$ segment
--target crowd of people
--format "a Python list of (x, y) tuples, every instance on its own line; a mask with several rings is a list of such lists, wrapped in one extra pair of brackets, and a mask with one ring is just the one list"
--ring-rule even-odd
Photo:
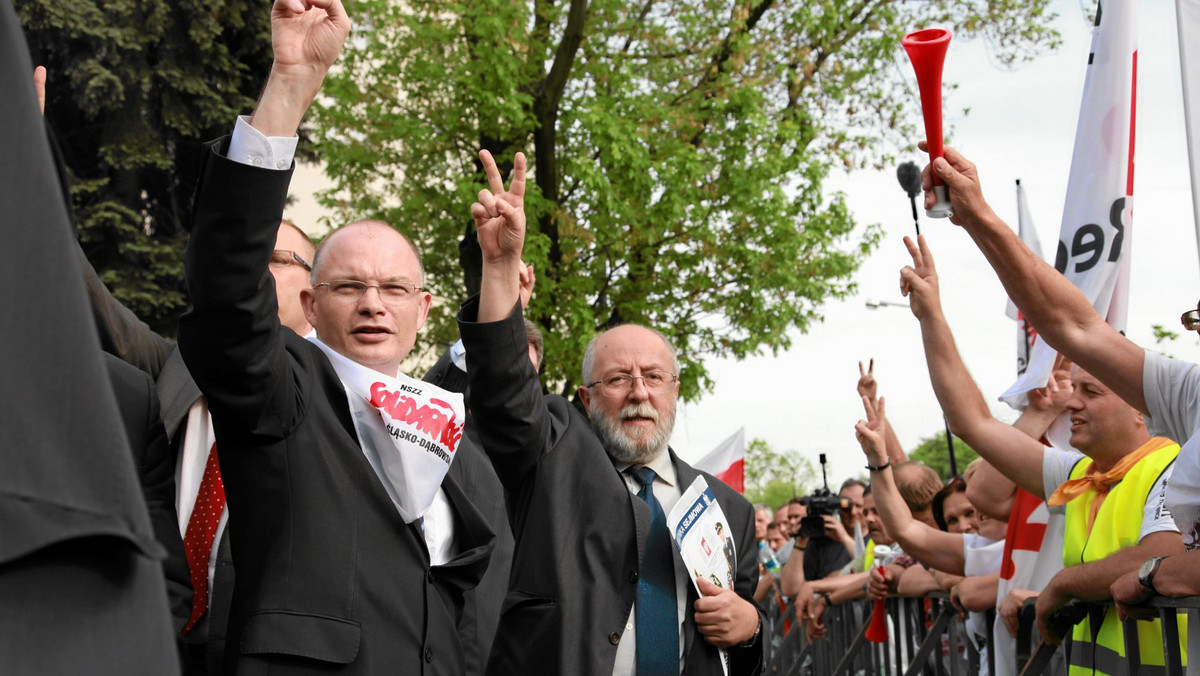
[[(946, 591), (999, 674), (1017, 674), (1013, 641), (1023, 603), (1036, 596), (1037, 633), (1050, 644), (1072, 637), (1069, 672), (1118, 674), (1127, 660), (1121, 617), (1138, 617), (1140, 664), (1163, 667), (1162, 628), (1146, 599), (1200, 594), (1195, 555), (1200, 508), (1200, 368), (1139, 348), (1108, 326), (1076, 288), (1026, 248), (984, 201), (975, 167), (950, 147), (924, 171), (926, 200), (935, 175), (947, 185), (955, 222), (975, 240), (1026, 317), (1061, 355), (1052, 377), (1013, 425), (994, 419), (961, 359), (941, 307), (932, 253), (925, 239), (905, 240), (913, 263), (901, 270), (901, 286), (920, 325), (932, 384), (951, 430), (981, 455), (949, 483), (902, 451), (869, 365), (859, 364), (858, 394), (865, 414), (854, 430), (866, 462), (861, 477), (779, 506), (755, 505), (669, 449), (679, 388), (679, 361), (669, 340), (654, 328), (627, 323), (598, 332), (584, 353), (578, 404), (545, 392), (537, 372), (545, 356), (539, 330), (522, 315), (536, 282), (524, 260), (526, 159), (517, 152), (507, 185), (488, 151), (479, 152), (487, 183), (469, 209), (483, 254), (481, 289), (457, 313), (460, 339), (421, 380), (400, 371), (430, 310), (420, 252), (402, 232), (377, 220), (344, 224), (317, 245), (283, 216), (301, 121), (351, 32), (341, 0), (275, 0), (271, 26), (274, 63), (257, 108), (206, 149), (186, 257), (191, 309), (180, 319), (178, 344), (156, 334), (112, 297), (70, 235), (69, 198), (36, 114), (46, 73), (29, 68), (11, 6), (0, 6), (4, 81), (15, 94), (7, 102), (6, 221), (40, 225), (36, 240), (9, 226), (3, 260), (13, 311), (26, 311), (34, 330), (3, 330), (7, 350), (0, 405), (9, 439), (0, 483), (0, 661), (14, 673), (69, 673), (754, 674), (764, 669), (774, 636), (767, 609), (790, 604), (808, 641), (825, 638), (827, 609), (854, 599)], [(719, 531), (733, 584), (688, 574), (665, 518), (700, 476), (727, 519)], [(1065, 622), (1069, 602), (1113, 599), (1116, 607)], [(1050, 445), (1046, 430), (1062, 416), (1070, 422), (1069, 448)], [(35, 306), (48, 300), (60, 306), (52, 321)], [(70, 420), (70, 425), (47, 424), (46, 410)], [(1200, 308), (1183, 319), (1200, 326)]]

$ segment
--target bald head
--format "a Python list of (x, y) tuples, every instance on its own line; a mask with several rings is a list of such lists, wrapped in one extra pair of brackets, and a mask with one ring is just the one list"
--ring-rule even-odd
[(397, 237), (402, 240), (415, 258), (417, 266), (416, 276), (411, 280), (419, 286), (424, 286), (424, 270), (421, 252), (413, 242), (404, 234), (382, 221), (371, 219), (365, 219), (352, 222), (334, 230), (323, 240), (313, 253), (311, 278), (313, 283), (319, 282), (320, 267), (326, 256), (327, 250), (336, 240), (353, 233), (360, 233), (355, 237), (379, 238), (386, 239), (390, 237)]

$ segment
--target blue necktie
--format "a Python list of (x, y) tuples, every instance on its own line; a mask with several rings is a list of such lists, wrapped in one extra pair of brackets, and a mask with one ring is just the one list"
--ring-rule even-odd
[(662, 507), (653, 492), (652, 485), (656, 475), (652, 469), (637, 465), (630, 470), (642, 486), (638, 494), (651, 508), (651, 521), (644, 560), (639, 578), (635, 609), (636, 614), (637, 676), (679, 675), (678, 621), (675, 591), (673, 547)]

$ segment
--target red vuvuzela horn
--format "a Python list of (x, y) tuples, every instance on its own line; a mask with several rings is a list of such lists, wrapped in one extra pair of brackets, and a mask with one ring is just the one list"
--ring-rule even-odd
[[(945, 55), (952, 35), (948, 30), (935, 28), (917, 31), (906, 35), (902, 40), (902, 44), (915, 70), (919, 87), (926, 134), (926, 141), (930, 161), (943, 156), (942, 103), (942, 73)], [(926, 211), (928, 217), (943, 218), (950, 216), (951, 206), (946, 193), (946, 188), (937, 176), (933, 175), (934, 189), (937, 200), (934, 206)]]
[[(886, 620), (886, 599), (880, 598), (874, 601), (870, 623), (865, 633), (865, 638), (869, 641), (876, 643), (885, 643), (889, 641)], [(885, 563), (884, 559), (892, 552), (889, 548), (878, 544), (874, 550), (876, 564), (882, 576)]]

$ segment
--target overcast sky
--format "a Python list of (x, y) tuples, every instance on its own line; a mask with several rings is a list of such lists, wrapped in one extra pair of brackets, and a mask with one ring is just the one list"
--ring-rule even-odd
[[(686, 459), (696, 460), (744, 425), (747, 439), (762, 438), (777, 450), (795, 449), (815, 460), (822, 451), (830, 457), (830, 484), (863, 472), (863, 457), (853, 436), (853, 425), (863, 414), (855, 390), (857, 361), (875, 357), (875, 373), (902, 444), (907, 448), (942, 429), (941, 413), (929, 382), (916, 319), (904, 308), (866, 309), (866, 298), (900, 302), (898, 270), (910, 260), (900, 238), (913, 232), (908, 201), (891, 168), (883, 172), (863, 171), (835, 175), (829, 186), (846, 192), (858, 222), (884, 225), (883, 245), (861, 266), (856, 297), (824, 306), (825, 321), (796, 338), (789, 353), (744, 361), (712, 360), (708, 365), (718, 385), (712, 394), (680, 408), (671, 445)], [(996, 66), (983, 42), (952, 41), (946, 60), (945, 81), (960, 84), (947, 103), (950, 143), (978, 165), (986, 197), (1000, 215), (1016, 228), (1015, 179), (1025, 185), (1044, 252), (1051, 256), (1057, 240), (1091, 35), (1080, 0), (1056, 2), (1062, 47), (1012, 72)], [(1174, 10), (1171, 0), (1140, 0), (1139, 59), (1131, 287), (1127, 334), (1140, 345), (1153, 346), (1153, 323), (1183, 333), (1177, 318), (1200, 297), (1197, 247), (1190, 196)], [(939, 269), (944, 306), (965, 360), (997, 417), (1010, 422), (1017, 414), (995, 398), (1015, 381), (1015, 322), (1004, 315), (1006, 297), (991, 268), (964, 232), (945, 220), (926, 219), (922, 213), (922, 232), (928, 237)], [(1168, 354), (1200, 362), (1200, 341), (1191, 333), (1166, 346)], [(923, 167), (924, 157), (910, 157)]]

